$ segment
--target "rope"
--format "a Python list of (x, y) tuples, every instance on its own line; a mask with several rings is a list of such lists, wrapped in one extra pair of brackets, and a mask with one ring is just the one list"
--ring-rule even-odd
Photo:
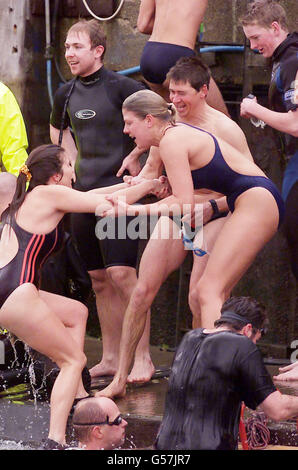
[(124, 3), (124, 0), (121, 0), (121, 1), (117, 9), (116, 10), (110, 17), (104, 18), (99, 17), (95, 15), (93, 11), (92, 11), (88, 5), (86, 0), (82, 0), (83, 3), (88, 12), (96, 19), (102, 21), (107, 21), (112, 19), (118, 14), (122, 7)]
[(250, 449), (253, 450), (260, 449), (258, 450), (264, 449), (268, 446), (270, 439), (270, 431), (267, 426), (267, 418), (262, 414), (258, 414), (251, 417), (246, 420), (246, 424), (248, 443)]
[(239, 426), (239, 433), (242, 446), (243, 450), (260, 450), (265, 449), (268, 445), (270, 441), (270, 431), (267, 425), (267, 418), (263, 413), (255, 414), (244, 421), (244, 412), (245, 406), (243, 403), (242, 405)]

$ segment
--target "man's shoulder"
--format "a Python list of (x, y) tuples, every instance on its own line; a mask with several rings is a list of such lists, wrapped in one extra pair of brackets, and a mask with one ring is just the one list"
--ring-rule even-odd
[(117, 72), (107, 69), (105, 69), (106, 75), (106, 79), (114, 83), (118, 83), (122, 85), (126, 85), (130, 87), (135, 87), (137, 91), (137, 89), (143, 89), (145, 88), (144, 84), (126, 75), (120, 74), (122, 73)]
[(55, 92), (55, 97), (61, 97), (66, 95), (72, 85), (74, 79), (72, 79), (59, 86)]
[(223, 344), (235, 345), (235, 348), (243, 348), (250, 351), (257, 350), (257, 346), (247, 337), (237, 332), (231, 331), (225, 330), (227, 331), (218, 331), (217, 333), (206, 335), (208, 336), (207, 340), (214, 342), (219, 342)]

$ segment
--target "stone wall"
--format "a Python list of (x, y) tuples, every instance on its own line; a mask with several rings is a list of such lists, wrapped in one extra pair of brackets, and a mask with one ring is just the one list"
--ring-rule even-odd
[[(71, 78), (64, 59), (64, 42), (66, 31), (78, 18), (58, 15), (51, 49), (46, 47), (46, 25), (44, 16), (32, 15), (32, 0), (1, 0), (0, 37), (3, 49), (0, 66), (0, 79), (10, 87), (17, 97), (24, 115), (28, 133), (30, 148), (49, 141), (48, 122), (51, 109), (51, 98), (60, 83)], [(239, 103), (243, 95), (253, 90), (262, 103), (266, 104), (266, 90), (270, 75), (270, 69), (265, 60), (247, 49), (246, 53), (232, 52), (220, 52), (203, 53), (203, 58), (210, 66), (213, 75), (218, 83), (227, 102), (233, 118), (237, 120), (245, 132), (256, 162), (280, 187), (283, 168), (279, 158), (271, 129), (260, 130), (253, 128), (248, 121), (239, 118)], [(269, 307), (271, 323), (269, 342), (276, 346), (270, 348), (270, 355), (285, 355), (292, 341), (297, 338), (296, 286), (289, 267), (287, 246), (280, 232), (261, 252), (252, 266), (233, 292), (238, 295), (251, 295), (265, 302)], [(172, 274), (162, 288), (152, 308), (152, 344), (166, 343), (174, 346), (184, 332), (191, 324), (191, 317), (187, 304), (187, 296), (191, 257), (188, 257), (181, 270)], [(118, 16), (111, 21), (102, 23), (108, 38), (108, 46), (105, 61), (107, 67), (117, 71), (138, 66), (142, 50), (149, 37), (138, 32), (136, 26), (140, 0), (126, 0)], [(222, 43), (244, 44), (244, 37), (237, 19), (246, 5), (245, 0), (213, 0), (209, 4), (204, 21), (203, 43)], [(298, 0), (281, 0), (289, 13), (290, 29), (297, 27)], [(141, 79), (141, 75), (135, 74), (134, 78)], [(161, 315), (165, 321), (160, 322)]]

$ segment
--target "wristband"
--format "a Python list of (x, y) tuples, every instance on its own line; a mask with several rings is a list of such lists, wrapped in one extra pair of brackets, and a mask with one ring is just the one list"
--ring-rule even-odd
[(213, 211), (213, 216), (219, 216), (220, 212), (217, 204), (215, 200), (214, 199), (210, 199), (209, 202), (211, 204)]

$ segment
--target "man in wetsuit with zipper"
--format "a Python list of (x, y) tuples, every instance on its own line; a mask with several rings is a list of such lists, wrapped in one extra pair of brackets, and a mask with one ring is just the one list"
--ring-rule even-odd
[[(56, 91), (50, 123), (50, 135), (53, 143), (58, 143), (60, 133), (63, 129), (62, 146), (67, 150), (76, 166), (77, 178), (76, 189), (84, 191), (120, 183), (119, 179), (116, 175), (125, 157), (135, 153), (141, 156), (142, 150), (135, 147), (134, 142), (123, 133), (122, 104), (126, 97), (145, 87), (141, 83), (106, 69), (103, 63), (103, 59), (106, 48), (106, 38), (97, 20), (82, 20), (72, 26), (68, 31), (65, 46), (66, 50), (65, 54), (66, 60), (75, 79), (67, 83)], [(138, 247), (138, 240), (124, 239), (117, 239), (117, 225), (115, 232), (116, 236), (99, 240), (95, 233), (98, 218), (92, 214), (72, 214), (73, 235), (90, 276), (95, 294), (103, 341), (103, 356), (101, 362), (90, 370), (91, 376), (113, 375), (117, 369), (119, 348), (123, 317), (132, 291), (137, 281), (136, 270)], [(142, 371), (153, 367), (149, 352), (149, 340), (150, 328), (149, 323), (137, 349), (134, 366), (130, 375), (131, 380), (142, 380)], [(127, 167), (132, 175), (136, 175), (140, 169), (138, 159), (133, 158)], [(73, 139), (70, 128), (72, 128), (75, 139)], [(110, 224), (116, 223), (114, 218)]]

